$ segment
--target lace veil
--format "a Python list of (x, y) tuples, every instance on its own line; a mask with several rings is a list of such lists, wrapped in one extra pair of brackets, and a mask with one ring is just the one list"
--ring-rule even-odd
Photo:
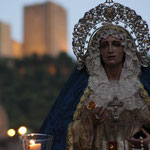
[[(132, 37), (128, 32), (127, 30), (120, 26), (112, 25), (105, 25), (98, 29), (92, 37), (88, 49), (87, 53), (85, 55), (85, 63), (89, 76), (88, 85), (91, 91), (90, 97), (88, 101), (86, 101), (86, 105), (88, 104), (90, 100), (94, 100), (94, 101), (98, 106), (102, 106), (107, 107), (107, 105), (115, 96), (119, 97), (117, 98), (124, 103), (124, 109), (133, 110), (138, 108), (141, 109), (145, 109), (145, 105), (139, 94), (140, 83), (139, 76), (140, 78), (141, 68), (140, 61), (138, 58), (135, 43)], [(103, 39), (109, 36), (110, 34), (114, 37), (121, 39), (121, 43), (124, 47), (125, 59), (119, 81), (109, 81), (106, 74), (102, 64), (101, 61), (100, 53), (99, 48), (101, 39)]]

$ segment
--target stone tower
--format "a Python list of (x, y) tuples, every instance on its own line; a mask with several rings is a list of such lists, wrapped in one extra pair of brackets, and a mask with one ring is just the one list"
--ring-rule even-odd
[(13, 53), (12, 52), (12, 46), (11, 33), (11, 29), (9, 25), (2, 22), (0, 22), (0, 57), (12, 57)]
[(24, 39), (23, 54), (27, 56), (36, 53), (39, 55), (48, 54), (53, 56), (57, 56), (60, 52), (61, 51), (67, 51), (67, 26), (66, 13), (65, 9), (58, 5), (54, 3), (50, 2), (45, 2), (47, 3), (39, 4), (35, 4), (30, 6), (26, 6), (24, 9)]

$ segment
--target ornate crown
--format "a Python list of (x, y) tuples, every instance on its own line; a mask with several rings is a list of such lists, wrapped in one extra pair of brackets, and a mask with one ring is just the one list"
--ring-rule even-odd
[(148, 65), (147, 54), (150, 48), (150, 36), (148, 27), (147, 22), (143, 20), (141, 16), (137, 15), (135, 11), (118, 3), (114, 3), (113, 0), (106, 0), (106, 2), (99, 5), (85, 13), (83, 18), (80, 19), (78, 23), (74, 26), (73, 39), (72, 45), (73, 47), (73, 51), (77, 58), (78, 62), (78, 69), (81, 69), (84, 65), (85, 54), (86, 54), (90, 41), (91, 38), (97, 31), (102, 25), (109, 24), (118, 25), (122, 26), (127, 29), (132, 36), (135, 41), (136, 46), (139, 53), (141, 57), (142, 62), (140, 63), (145, 67), (149, 66)]

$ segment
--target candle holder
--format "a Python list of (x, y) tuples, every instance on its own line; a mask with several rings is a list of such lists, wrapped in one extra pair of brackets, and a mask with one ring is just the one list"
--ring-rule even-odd
[(52, 141), (53, 137), (51, 135), (36, 133), (32, 133), (30, 134), (26, 134), (21, 136), (22, 150), (50, 150), (51, 148)]

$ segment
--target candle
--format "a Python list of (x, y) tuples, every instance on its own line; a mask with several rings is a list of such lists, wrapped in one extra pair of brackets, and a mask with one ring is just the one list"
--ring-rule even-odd
[(41, 150), (41, 144), (39, 143), (35, 143), (34, 140), (32, 140), (30, 141), (31, 145), (28, 146), (29, 150)]
[(29, 150), (41, 150), (41, 144), (39, 143), (40, 144), (29, 145)]

